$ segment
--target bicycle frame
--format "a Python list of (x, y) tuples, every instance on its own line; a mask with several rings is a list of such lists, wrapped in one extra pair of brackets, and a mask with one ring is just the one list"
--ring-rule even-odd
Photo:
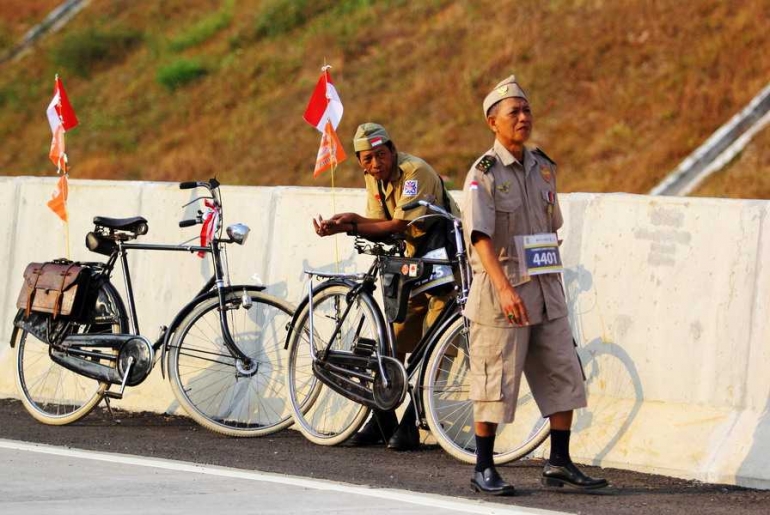
[[(409, 223), (411, 224), (430, 217), (440, 217), (450, 220), (454, 227), (454, 236), (457, 251), (453, 259), (438, 259), (420, 258), (425, 265), (448, 265), (459, 269), (460, 280), (457, 297), (450, 300), (436, 319), (419, 341), (406, 363), (407, 378), (409, 382), (419, 370), (415, 386), (419, 390), (421, 386), (428, 355), (438, 341), (438, 338), (454, 320), (456, 316), (460, 316), (469, 294), (471, 276), (463, 236), (461, 220), (443, 209), (425, 201), (416, 201), (413, 207), (424, 205), (438, 214), (425, 214)], [(381, 261), (387, 259), (387, 254), (375, 253), (375, 259), (366, 272), (349, 274), (329, 273), (310, 270), (303, 271), (309, 276), (307, 295), (308, 301), (310, 334), (309, 338), (310, 354), (313, 360), (323, 361), (338, 335), (353, 303), (349, 302), (337, 321), (329, 341), (319, 355), (314, 341), (313, 297), (314, 293), (313, 276), (329, 280), (338, 279), (351, 287), (350, 298), (363, 293), (371, 295), (374, 290)], [(390, 356), (395, 357), (395, 338), (392, 324), (384, 323), (384, 328), (378, 328), (380, 338), (387, 343), (387, 348)], [(387, 384), (387, 376), (382, 369), (379, 348), (375, 347), (380, 371)], [(419, 414), (424, 412), (421, 398), (416, 400)], [(293, 322), (286, 339), (288, 345), (294, 323)], [(463, 318), (466, 331), (470, 328), (467, 319)]]

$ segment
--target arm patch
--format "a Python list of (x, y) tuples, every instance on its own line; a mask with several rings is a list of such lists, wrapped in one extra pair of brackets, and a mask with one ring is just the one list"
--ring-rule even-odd
[(487, 173), (494, 163), (495, 163), (496, 159), (494, 156), (488, 155), (484, 155), (479, 161), (476, 165), (475, 168), (479, 170), (484, 173)]

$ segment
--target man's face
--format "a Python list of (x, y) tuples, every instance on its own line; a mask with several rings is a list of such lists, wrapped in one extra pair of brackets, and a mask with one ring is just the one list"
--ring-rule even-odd
[(489, 126), (504, 146), (523, 146), (530, 136), (532, 131), (533, 123), (533, 117), (528, 101), (522, 98), (516, 97), (503, 99), (497, 107), (496, 115), (488, 117), (487, 121)]
[(383, 144), (370, 150), (359, 151), (359, 162), (365, 172), (377, 180), (386, 182), (390, 179), (395, 163), (395, 153), (388, 147)]

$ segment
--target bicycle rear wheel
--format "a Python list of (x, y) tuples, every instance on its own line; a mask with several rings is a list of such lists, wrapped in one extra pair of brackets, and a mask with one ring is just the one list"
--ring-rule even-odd
[[(252, 367), (246, 367), (243, 362), (233, 357), (224, 344), (220, 322), (219, 299), (215, 297), (203, 300), (186, 316), (173, 336), (168, 356), (169, 378), (173, 392), (180, 404), (197, 423), (212, 431), (230, 436), (250, 437), (267, 435), (288, 427), (292, 421), (285, 393), (286, 354), (283, 350), (285, 328), (293, 313), (292, 307), (280, 299), (262, 293), (256, 288), (228, 292), (225, 297), (226, 313), (232, 338), (239, 349), (252, 359)], [(251, 298), (251, 305), (248, 309), (241, 303), (244, 294)]]
[[(310, 319), (309, 304), (305, 304), (297, 315), (289, 343), (289, 367), (287, 381), (293, 416), (297, 426), (306, 438), (319, 445), (337, 445), (353, 435), (362, 425), (369, 413), (369, 408), (339, 394), (321, 382), (313, 373), (310, 349)], [(337, 324), (341, 319), (340, 330), (330, 349), (351, 351), (360, 337), (379, 341), (376, 305), (369, 295), (358, 295), (353, 300), (353, 305), (345, 318), (341, 320), (347, 305), (347, 296), (350, 292), (350, 285), (326, 282), (313, 292), (313, 343), (317, 351), (324, 349), (329, 342)]]
[[(110, 384), (83, 376), (66, 368), (51, 360), (49, 355), (50, 345), (33, 334), (15, 326), (12, 335), (12, 345), (17, 349), (16, 372), (16, 381), (23, 405), (37, 421), (50, 425), (64, 425), (72, 423), (87, 415), (101, 400)], [(110, 311), (110, 309), (122, 310), (122, 302), (114, 289), (106, 283), (99, 288), (96, 298), (103, 311), (96, 315), (94, 311), (90, 317), (95, 321), (98, 317), (99, 323), (82, 323), (70, 322), (66, 330), (68, 334), (78, 334), (121, 333), (124, 329), (121, 324), (123, 319), (120, 313)], [(89, 349), (93, 354), (89, 359), (96, 363), (110, 365), (116, 353), (103, 348)], [(60, 321), (51, 321), (51, 327), (58, 327), (69, 322)], [(49, 315), (32, 313), (30, 317), (40, 317), (45, 320)], [(23, 316), (24, 312), (20, 310), (17, 315), (17, 319)]]
[[(466, 463), (475, 464), (476, 454), (473, 408), (473, 401), (469, 399), (470, 385), (470, 359), (467, 334), (462, 317), (458, 316), (440, 336), (429, 357), (423, 381), (423, 403), (428, 424), (439, 445), (452, 456)], [(512, 424), (498, 424), (493, 460), (498, 465), (522, 458), (538, 447), (547, 437), (550, 431), (548, 420), (542, 417), (524, 377), (522, 377), (515, 420)]]

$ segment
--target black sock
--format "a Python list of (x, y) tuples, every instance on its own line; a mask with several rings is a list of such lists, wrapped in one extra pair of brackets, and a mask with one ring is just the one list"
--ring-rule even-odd
[(476, 461), (475, 472), (482, 472), (488, 468), (494, 466), (493, 454), (495, 435), (484, 437), (477, 435), (475, 436), (476, 444)]
[(554, 430), (552, 429), (550, 433), (551, 437), (550, 440), (551, 446), (549, 462), (554, 465), (559, 466), (564, 466), (570, 463), (571, 459), (569, 453), (570, 430)]

